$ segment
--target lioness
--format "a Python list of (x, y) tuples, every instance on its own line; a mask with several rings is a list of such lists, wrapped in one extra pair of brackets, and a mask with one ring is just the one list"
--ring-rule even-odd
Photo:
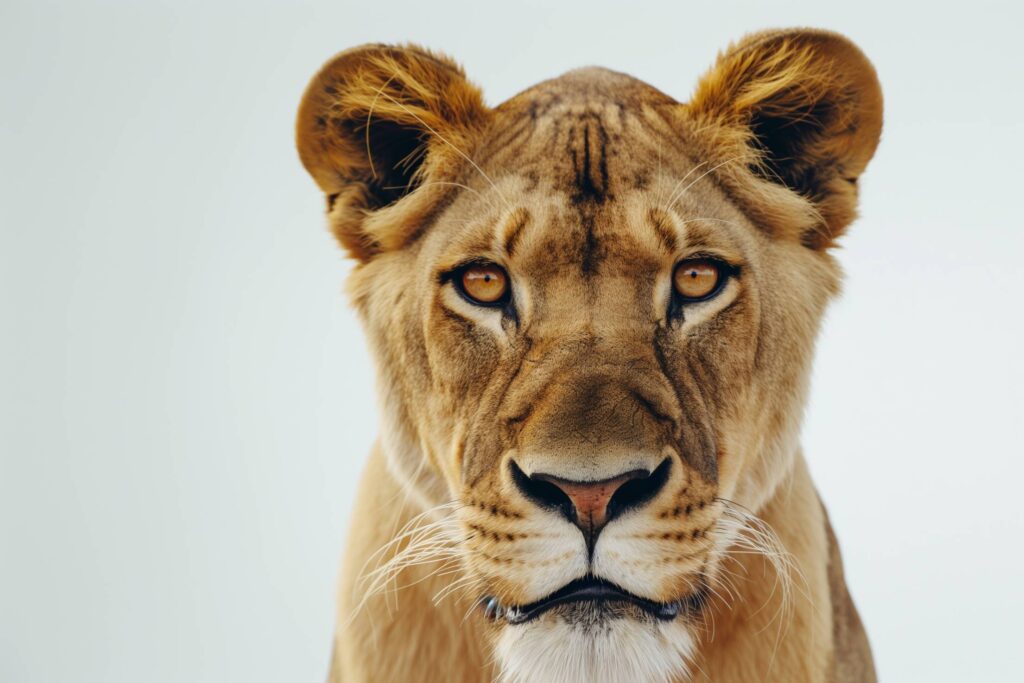
[(303, 164), (326, 195), (329, 227), (356, 262), (348, 288), (369, 337), (379, 374), (383, 428), (360, 485), (342, 576), (331, 681), (715, 681), (874, 681), (869, 645), (844, 582), (840, 554), (798, 442), (815, 340), (826, 305), (839, 289), (840, 269), (829, 250), (856, 215), (857, 179), (874, 153), (882, 126), (882, 96), (874, 68), (856, 46), (838, 34), (815, 30), (783, 30), (753, 34), (722, 53), (686, 104), (624, 74), (589, 67), (546, 81), (491, 109), (453, 60), (415, 46), (366, 45), (336, 55), (312, 80), (298, 109), (297, 144)]

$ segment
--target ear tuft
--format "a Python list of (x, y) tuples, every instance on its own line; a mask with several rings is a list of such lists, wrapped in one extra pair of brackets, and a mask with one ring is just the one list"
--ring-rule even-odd
[[(804, 200), (805, 214), (813, 224), (799, 236), (808, 246), (819, 248), (830, 246), (856, 216), (856, 181), (877, 148), (882, 126), (882, 94), (874, 68), (855, 44), (835, 33), (813, 30), (770, 31), (749, 36), (725, 52), (701, 81), (687, 109), (712, 135), (712, 146), (742, 159), (750, 171), (763, 181), (781, 185)], [(753, 212), (763, 214), (769, 223), (788, 221), (786, 217), (766, 206), (752, 206)], [(779, 200), (781, 195), (761, 188), (749, 198), (756, 202)]]
[(343, 52), (327, 63), (312, 79), (300, 104), (296, 125), (297, 146), (302, 163), (326, 195), (332, 228), (341, 243), (356, 257), (364, 260), (382, 249), (382, 237), (365, 229), (364, 220), (369, 213), (393, 204), (411, 192), (424, 177), (443, 164), (443, 147), (466, 148), (471, 138), (487, 122), (488, 112), (479, 89), (469, 83), (460, 67), (451, 59), (415, 46), (366, 45)]

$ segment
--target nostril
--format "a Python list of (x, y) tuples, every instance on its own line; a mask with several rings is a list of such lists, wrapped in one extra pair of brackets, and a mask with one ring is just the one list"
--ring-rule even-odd
[(532, 478), (525, 474), (515, 462), (511, 461), (512, 478), (518, 489), (528, 498), (540, 506), (557, 510), (572, 522), (575, 514), (573, 502), (564, 491), (554, 484), (544, 480)]
[(668, 478), (670, 466), (670, 459), (665, 459), (649, 476), (632, 478), (617, 489), (608, 503), (606, 515), (609, 521), (626, 511), (630, 509), (639, 507), (653, 499), (666, 483)]
[(667, 482), (671, 460), (665, 459), (654, 471), (642, 470), (633, 470), (605, 480), (591, 481), (570, 480), (547, 473), (525, 474), (515, 461), (509, 462), (513, 481), (523, 495), (541, 507), (556, 510), (583, 530), (591, 541), (605, 524), (628, 510), (642, 506), (654, 498)]

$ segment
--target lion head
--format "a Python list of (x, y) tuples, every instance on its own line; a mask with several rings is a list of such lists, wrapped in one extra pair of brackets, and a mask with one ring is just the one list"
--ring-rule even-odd
[(838, 289), (841, 272), (829, 250), (855, 216), (858, 178), (875, 151), (881, 128), (881, 95), (874, 69), (855, 45), (834, 33), (802, 30), (753, 34), (722, 54), (686, 104), (621, 73), (594, 68), (571, 71), (490, 108), (454, 61), (415, 46), (368, 45), (338, 54), (312, 79), (300, 107), (296, 131), (301, 160), (326, 195), (330, 228), (356, 262), (348, 286), (376, 357), (384, 421), (382, 442), (391, 474), (444, 523), (446, 551), (457, 557), (462, 583), (480, 603), (500, 666), (509, 680), (610, 680), (665, 679), (684, 672), (702, 609), (721, 580), (722, 562), (741, 532), (736, 517), (762, 508), (793, 464), (817, 331), (825, 306)]

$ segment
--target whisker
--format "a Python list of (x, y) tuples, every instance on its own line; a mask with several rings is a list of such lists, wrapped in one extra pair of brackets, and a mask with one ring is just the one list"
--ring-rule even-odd
[(398, 106), (415, 119), (437, 138), (446, 144), (469, 163), (490, 185), (495, 192), (501, 199), (509, 210), (512, 211), (512, 206), (500, 191), (495, 183), (479, 166), (473, 159), (428, 124), (414, 111), (398, 100), (387, 93), (380, 92), (394, 104)]
[[(697, 164), (681, 177), (669, 193), (669, 201), (664, 205), (667, 207), (671, 207), (674, 202), (671, 201), (676, 192), (689, 177), (703, 166), (707, 165), (711, 160), (706, 160)], [(659, 194), (659, 204), (662, 203)]]
[[(426, 510), (410, 519), (393, 538), (375, 551), (364, 563), (355, 585), (364, 592), (341, 629), (352, 623), (371, 598), (383, 593), (390, 613), (393, 605), (397, 609), (397, 591), (438, 575), (445, 575), (451, 568), (451, 563), (461, 560), (459, 548), (459, 529), (455, 514), (464, 505), (456, 500)], [(429, 564), (439, 564), (438, 569), (408, 584), (398, 585), (395, 581), (404, 570)], [(438, 514), (444, 515), (438, 519), (425, 521)], [(385, 562), (388, 553), (395, 553)]]
[(382, 85), (377, 91), (367, 114), (365, 141), (367, 154), (367, 158), (369, 162), (372, 176), (375, 180), (378, 176), (373, 161), (373, 157), (371, 147), (371, 121), (373, 112), (377, 102), (384, 89), (398, 76), (398, 72), (394, 72)]
[[(492, 210), (498, 208), (494, 203), (492, 198), (477, 190), (462, 183), (450, 181), (429, 181), (419, 185), (420, 188), (436, 185), (457, 187), (473, 193), (491, 206)], [(402, 190), (408, 186), (385, 186), (381, 189), (390, 190)]]
[[(734, 156), (710, 168), (692, 181), (684, 188), (680, 191), (670, 196), (670, 200), (664, 210), (670, 210), (695, 184), (708, 175), (718, 169), (742, 158), (742, 156)], [(683, 180), (701, 165), (708, 163), (706, 160), (692, 170), (684, 176)]]
[[(777, 621), (778, 626), (768, 670), (770, 672), (782, 640), (792, 621), (793, 607), (793, 593), (794, 587), (806, 596), (806, 579), (793, 557), (786, 549), (770, 525), (742, 505), (723, 498), (716, 498), (723, 506), (723, 515), (718, 521), (717, 526), (730, 545), (725, 552), (736, 560), (740, 567), (744, 567), (743, 563), (738, 561), (738, 556), (755, 555), (765, 558), (775, 574), (775, 579), (770, 592), (764, 602), (751, 616), (757, 615), (779, 594), (778, 607), (775, 614), (768, 620), (759, 633)], [(794, 585), (793, 575), (799, 578), (803, 586)]]

